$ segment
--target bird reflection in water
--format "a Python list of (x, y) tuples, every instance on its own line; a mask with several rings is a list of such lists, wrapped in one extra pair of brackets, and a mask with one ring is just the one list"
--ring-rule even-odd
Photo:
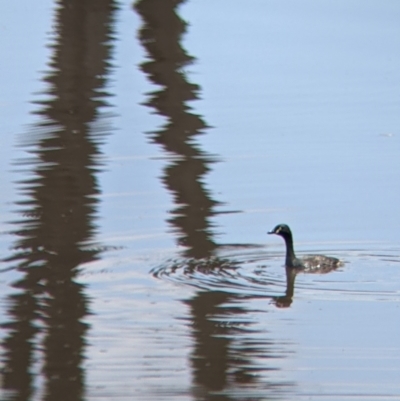
[(297, 275), (298, 272), (294, 269), (286, 267), (285, 269), (286, 273), (286, 290), (285, 295), (272, 297), (272, 300), (275, 305), (280, 308), (286, 308), (290, 307), (293, 301), (294, 291), (295, 279)]

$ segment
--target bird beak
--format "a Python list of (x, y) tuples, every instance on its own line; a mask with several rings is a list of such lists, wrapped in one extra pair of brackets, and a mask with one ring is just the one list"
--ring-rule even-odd
[(275, 234), (275, 232), (274, 231), (271, 231), (267, 232), (267, 234)]

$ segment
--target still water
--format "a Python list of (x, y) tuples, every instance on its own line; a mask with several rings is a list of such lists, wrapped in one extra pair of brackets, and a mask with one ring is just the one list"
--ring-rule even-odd
[[(398, 2), (352, 1), (203, 1), (140, 0), (136, 2), (105, 0), (44, 1), (39, 4), (25, 1), (1, 5), (0, 123), (2, 128), (0, 218), (0, 282), (1, 400), (12, 400), (366, 400), (400, 400), (400, 222), (400, 34)], [(341, 258), (345, 265), (330, 274), (297, 274), (285, 269), (283, 240), (265, 234), (278, 223), (291, 224), (298, 254), (321, 253)]]

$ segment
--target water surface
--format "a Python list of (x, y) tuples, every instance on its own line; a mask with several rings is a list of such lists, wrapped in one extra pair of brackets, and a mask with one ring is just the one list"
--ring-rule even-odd
[[(398, 20), (400, 9), (396, 2), (294, 1), (216, 2), (212, 8), (200, 1), (141, 0), (136, 2), (99, 1), (45, 2), (33, 9), (25, 1), (23, 9), (1, 6), (4, 22), (1, 48), (3, 55), (0, 107), (3, 134), (2, 161), (0, 312), (1, 334), (2, 400), (251, 400), (371, 400), (400, 399), (400, 357), (398, 316), (400, 296), (399, 195), (399, 105), (400, 69)], [(326, 275), (296, 274), (284, 268), (284, 245), (280, 238), (267, 237), (266, 232), (279, 223), (291, 224), (298, 254), (321, 253), (341, 258), (345, 266)]]

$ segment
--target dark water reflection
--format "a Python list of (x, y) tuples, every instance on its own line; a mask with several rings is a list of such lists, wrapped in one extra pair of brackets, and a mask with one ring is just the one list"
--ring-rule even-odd
[[(186, 280), (193, 274), (199, 273), (219, 280), (224, 274), (235, 271), (235, 263), (228, 258), (221, 258), (216, 251), (219, 246), (215, 240), (216, 232), (211, 219), (217, 214), (216, 207), (221, 205), (206, 188), (205, 181), (207, 175), (217, 158), (202, 150), (196, 141), (197, 136), (203, 134), (207, 126), (203, 117), (192, 112), (188, 102), (198, 99), (200, 90), (199, 86), (190, 82), (185, 71), (194, 60), (180, 44), (188, 24), (179, 16), (178, 7), (185, 1), (159, 0), (140, 0), (134, 6), (144, 22), (138, 34), (149, 60), (141, 64), (141, 68), (151, 82), (161, 88), (148, 94), (146, 104), (158, 114), (166, 118), (166, 123), (157, 131), (147, 133), (151, 141), (162, 146), (169, 158), (161, 179), (165, 187), (173, 196), (175, 206), (168, 221), (177, 237), (178, 244), (183, 247), (181, 261), (168, 261), (168, 267), (154, 270), (156, 278), (181, 272)], [(270, 370), (276, 369), (272, 355), (276, 347), (273, 341), (266, 339), (253, 341), (252, 336), (251, 320), (246, 321), (247, 310), (239, 305), (244, 297), (230, 292), (208, 290), (199, 292), (185, 303), (190, 307), (190, 325), (194, 343), (191, 359), (194, 393), (196, 399), (218, 400), (249, 399), (241, 390), (255, 385), (260, 370), (266, 370), (257, 366), (255, 358), (270, 359)], [(263, 382), (262, 393), (254, 394), (253, 399), (264, 399), (266, 390), (269, 398), (287, 393), (294, 383), (276, 382), (271, 379)], [(295, 278), (287, 280), (290, 287), (285, 296), (275, 300), (283, 306), (290, 306)]]
[(151, 141), (162, 146), (171, 161), (165, 168), (161, 180), (174, 197), (175, 208), (170, 212), (171, 216), (168, 220), (177, 236), (179, 245), (185, 246), (184, 257), (203, 258), (211, 256), (216, 247), (214, 228), (210, 219), (217, 213), (215, 209), (221, 203), (213, 199), (203, 180), (216, 159), (201, 149), (195, 141), (196, 136), (203, 134), (208, 125), (201, 116), (192, 112), (188, 102), (198, 99), (200, 87), (188, 81), (185, 70), (194, 60), (181, 45), (182, 37), (186, 30), (187, 25), (177, 12), (177, 8), (185, 1), (175, 1), (143, 0), (137, 2), (134, 7), (144, 21), (139, 36), (141, 43), (146, 50), (149, 60), (141, 64), (141, 68), (151, 82), (157, 85), (160, 89), (150, 93), (146, 104), (168, 120), (160, 130), (149, 133)]
[(77, 281), (81, 265), (98, 258), (100, 248), (94, 241), (99, 190), (96, 175), (101, 168), (99, 147), (110, 130), (104, 110), (108, 94), (104, 90), (109, 69), (113, 19), (116, 6), (115, 1), (58, 1), (55, 18), (55, 35), (51, 46), (52, 56), (49, 69), (43, 79), (48, 85), (37, 110), (38, 122), (22, 136), (22, 149), (30, 154), (31, 158), (16, 161), (29, 171), (30, 178), (18, 181), (19, 192), (23, 195), (23, 200), (17, 203), (20, 218), (12, 223), (15, 228), (13, 232), (18, 238), (13, 247), (13, 253), (5, 261), (18, 272), (18, 279), (12, 284), (13, 292), (8, 298), (8, 321), (2, 325), (7, 333), (3, 342), (3, 388), (11, 400), (28, 400), (33, 398), (35, 390), (33, 383), (37, 382), (38, 358), (44, 379), (42, 400), (83, 400), (85, 392), (85, 375), (83, 367), (88, 326), (84, 319), (89, 313), (89, 301), (85, 293), (85, 286)]
[(253, 326), (252, 319), (247, 316), (250, 311), (244, 307), (242, 298), (226, 292), (208, 291), (199, 293), (187, 302), (194, 320), (190, 322), (195, 340), (194, 347), (191, 358), (196, 399), (221, 400), (249, 399), (249, 394), (253, 394), (251, 399), (258, 400), (265, 399), (266, 395), (270, 399), (278, 399), (283, 398), (295, 387), (294, 383), (282, 380), (278, 381), (272, 377), (268, 377), (268, 370), (276, 371), (276, 360), (286, 356), (282, 351), (282, 345), (268, 337), (268, 333), (258, 331)]

